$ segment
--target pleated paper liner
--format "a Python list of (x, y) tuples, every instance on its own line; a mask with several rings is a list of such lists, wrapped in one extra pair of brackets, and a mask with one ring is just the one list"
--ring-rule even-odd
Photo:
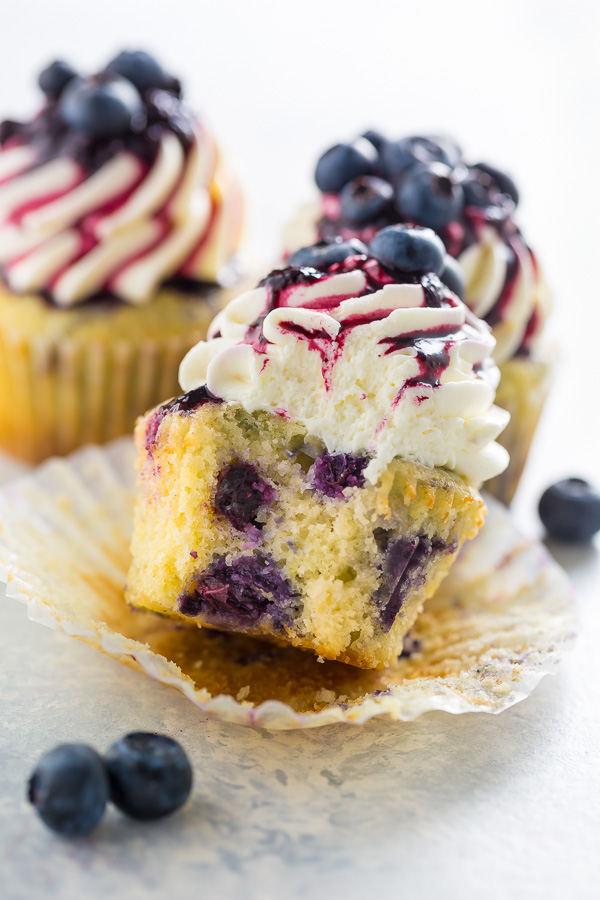
[(131, 441), (123, 439), (103, 448), (86, 448), (66, 459), (49, 461), (34, 472), (5, 487), (0, 495), (0, 574), (8, 583), (7, 594), (26, 603), (31, 620), (58, 628), (127, 665), (177, 689), (204, 711), (226, 721), (275, 729), (307, 728), (334, 723), (361, 723), (375, 716), (408, 721), (429, 710), (499, 713), (528, 695), (561, 658), (575, 636), (573, 603), (568, 578), (540, 543), (522, 538), (503, 507), (491, 500), (488, 520), (478, 538), (468, 545), (440, 590), (417, 622), (396, 665), (383, 671), (365, 671), (335, 662), (321, 662), (310, 653), (177, 623), (158, 615), (131, 610), (123, 600), (123, 586), (127, 575), (134, 489), (134, 451)]

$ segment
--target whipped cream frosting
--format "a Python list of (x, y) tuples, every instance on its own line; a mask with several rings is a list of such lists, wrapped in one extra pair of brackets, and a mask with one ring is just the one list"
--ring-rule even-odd
[(236, 248), (240, 236), (242, 207), (239, 184), (220, 160), (214, 138), (206, 126), (191, 118), (178, 96), (157, 89), (144, 98), (149, 121), (147, 132), (128, 141), (109, 142), (98, 159), (96, 140), (82, 150), (80, 136), (73, 135), (61, 120), (58, 106), (50, 101), (31, 123), (4, 123), (0, 153), (0, 269), (7, 286), (16, 293), (44, 292), (57, 306), (68, 307), (104, 293), (131, 304), (146, 304), (164, 282), (176, 276), (197, 281), (215, 282)]
[(260, 286), (232, 301), (213, 321), (207, 341), (201, 341), (185, 357), (180, 368), (180, 385), (187, 392), (204, 385), (219, 399), (241, 403), (247, 411), (267, 410), (303, 423), (309, 434), (323, 441), (329, 452), (364, 453), (372, 455), (364, 474), (374, 484), (394, 457), (399, 456), (427, 465), (446, 467), (479, 484), (507, 468), (508, 454), (494, 440), (508, 423), (509, 414), (492, 405), (500, 373), (492, 358), (494, 340), (487, 325), (476, 318), (433, 274), (402, 283), (389, 276), (375, 259), (353, 256), (323, 272), (310, 268), (290, 268), (272, 273)]

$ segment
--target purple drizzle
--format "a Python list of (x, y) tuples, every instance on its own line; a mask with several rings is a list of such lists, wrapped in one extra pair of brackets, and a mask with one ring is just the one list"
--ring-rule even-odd
[(243, 531), (250, 525), (262, 530), (264, 523), (257, 521), (256, 516), (261, 508), (272, 503), (276, 495), (275, 489), (259, 475), (255, 467), (247, 463), (239, 463), (230, 465), (220, 472), (215, 499), (215, 507), (218, 513), (226, 517), (237, 530)]
[(343, 492), (346, 487), (361, 487), (365, 484), (363, 471), (369, 462), (369, 457), (342, 453), (339, 454), (325, 454), (317, 459), (311, 469), (313, 486), (319, 491), (329, 497), (338, 499), (344, 496)]
[(215, 557), (208, 568), (193, 577), (184, 592), (178, 599), (178, 608), (183, 615), (191, 617), (202, 616), (207, 623), (231, 629), (245, 629), (262, 620), (269, 619), (272, 626), (279, 629), (292, 624), (296, 598), (290, 584), (271, 557), (259, 554), (251, 556), (241, 556), (229, 563), (223, 555)]

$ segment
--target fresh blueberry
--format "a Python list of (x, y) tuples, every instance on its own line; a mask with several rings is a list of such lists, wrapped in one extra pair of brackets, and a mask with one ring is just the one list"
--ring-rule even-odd
[(462, 300), (465, 293), (465, 285), (464, 276), (462, 268), (457, 260), (449, 255), (445, 255), (443, 267), (439, 275), (440, 280), (457, 296)]
[(337, 193), (351, 180), (359, 176), (372, 174), (377, 160), (377, 152), (375, 148), (368, 140), (361, 138), (351, 144), (337, 144), (325, 152), (318, 161), (315, 171), (315, 180), (318, 187), (323, 193)]
[(112, 744), (105, 755), (105, 763), (109, 778), (111, 799), (120, 810), (132, 818), (143, 820), (156, 819), (170, 814), (183, 805), (189, 797), (193, 779), (191, 766), (184, 750), (178, 742), (167, 736), (151, 733), (137, 732), (126, 735)]
[(489, 190), (479, 179), (476, 171), (471, 170), (470, 174), (461, 184), (463, 190), (465, 202), (465, 206), (472, 206), (483, 209), (489, 206), (491, 202)]
[(275, 499), (276, 493), (274, 488), (263, 479), (252, 465), (240, 462), (228, 466), (219, 474), (218, 483), (215, 499), (215, 509), (229, 520), (237, 530), (244, 530), (249, 524), (262, 529), (262, 523), (257, 522), (256, 517), (261, 507), (269, 505)]
[(385, 266), (407, 273), (440, 273), (444, 265), (445, 251), (443, 242), (431, 229), (411, 227), (403, 225), (392, 225), (383, 229), (374, 237), (370, 248), (371, 254)]
[(67, 837), (81, 836), (89, 833), (99, 822), (104, 812), (109, 794), (108, 778), (102, 759), (91, 747), (77, 743), (59, 745), (42, 756), (28, 782), (28, 798), (45, 824), (51, 829)]
[(46, 96), (55, 100), (59, 97), (66, 85), (77, 76), (76, 70), (66, 62), (62, 60), (56, 60), (43, 70), (40, 75), (38, 81), (38, 85)]
[(549, 487), (542, 495), (539, 505), (539, 515), (549, 535), (557, 540), (575, 542), (587, 542), (600, 530), (600, 496), (585, 480), (578, 478), (569, 478), (560, 481)]
[(114, 72), (133, 83), (140, 93), (153, 89), (160, 89), (167, 90), (172, 86), (173, 80), (153, 57), (145, 51), (121, 51), (106, 67), (108, 71)]
[(497, 186), (501, 193), (507, 194), (513, 201), (516, 207), (519, 202), (519, 194), (517, 186), (510, 176), (498, 169), (485, 163), (478, 163), (471, 168), (481, 171), (490, 178)]
[(332, 241), (322, 241), (310, 246), (299, 249), (288, 258), (288, 265), (295, 267), (312, 267), (318, 269), (325, 269), (337, 263), (342, 263), (348, 256), (368, 255), (368, 248), (363, 242), (357, 239), (351, 239), (347, 241), (336, 240)]
[(386, 176), (393, 178), (398, 176), (415, 163), (426, 165), (432, 162), (441, 162), (453, 167), (461, 161), (462, 152), (459, 146), (449, 138), (445, 137), (421, 136), (410, 136), (397, 141), (389, 141), (380, 149), (382, 170)]
[(383, 147), (387, 143), (387, 139), (379, 132), (371, 129), (363, 133), (362, 137), (370, 142), (376, 149), (380, 153)]
[(92, 138), (104, 138), (121, 136), (129, 130), (135, 118), (145, 114), (140, 94), (131, 82), (116, 75), (105, 83), (90, 79), (74, 79), (65, 89), (60, 98), (59, 106), (62, 116), (70, 127), (87, 135)]
[(398, 188), (396, 199), (401, 213), (407, 219), (421, 225), (438, 230), (459, 217), (463, 209), (464, 199), (462, 188), (454, 176), (452, 169), (443, 163), (435, 162), (425, 166), (416, 165), (408, 172)]
[(342, 190), (340, 194), (342, 217), (357, 225), (362, 225), (372, 221), (385, 214), (387, 210), (391, 208), (394, 194), (392, 186), (386, 181), (380, 178), (372, 176), (361, 176), (350, 181)]

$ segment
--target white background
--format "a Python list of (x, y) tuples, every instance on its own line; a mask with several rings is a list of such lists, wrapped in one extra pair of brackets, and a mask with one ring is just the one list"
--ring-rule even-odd
[[(0, 606), (0, 740), (2, 792), (0, 799), (0, 880), (3, 897), (167, 896), (167, 874), (172, 896), (243, 897), (367, 897), (377, 888), (385, 897), (596, 897), (600, 873), (599, 694), (596, 644), (600, 638), (597, 556), (593, 548), (570, 552), (554, 548), (579, 587), (584, 633), (576, 651), (555, 680), (543, 684), (534, 697), (495, 720), (433, 716), (405, 728), (379, 725), (350, 734), (343, 730), (260, 739), (232, 727), (208, 725), (179, 698), (67, 640), (23, 622), (22, 609)], [(535, 502), (542, 487), (560, 475), (581, 474), (600, 482), (598, 470), (600, 364), (599, 213), (600, 6), (591, 2), (372, 0), (271, 0), (197, 0), (5, 1), (0, 22), (0, 111), (18, 117), (36, 106), (35, 78), (43, 64), (60, 55), (83, 69), (96, 69), (121, 47), (150, 48), (185, 82), (189, 98), (207, 114), (245, 185), (248, 198), (248, 250), (252, 259), (276, 257), (281, 225), (311, 193), (311, 169), (318, 151), (369, 126), (395, 134), (446, 130), (461, 140), (470, 158), (487, 160), (512, 171), (522, 190), (521, 225), (542, 262), (557, 300), (552, 329), (557, 342), (558, 376), (514, 513), (526, 530), (536, 529)], [(39, 751), (61, 737), (104, 742), (132, 726), (176, 730), (185, 722), (187, 745), (208, 770), (199, 774), (214, 813), (199, 805), (167, 830), (104, 831), (91, 846), (67, 849), (37, 828), (22, 800), (22, 781)], [(299, 759), (314, 760), (314, 781), (293, 780)], [(303, 854), (286, 845), (291, 832), (315, 849)], [(342, 778), (336, 794), (320, 767)], [(343, 771), (347, 751), (365, 762)], [(243, 791), (254, 777), (252, 803)], [(287, 767), (287, 788), (276, 772)]]

